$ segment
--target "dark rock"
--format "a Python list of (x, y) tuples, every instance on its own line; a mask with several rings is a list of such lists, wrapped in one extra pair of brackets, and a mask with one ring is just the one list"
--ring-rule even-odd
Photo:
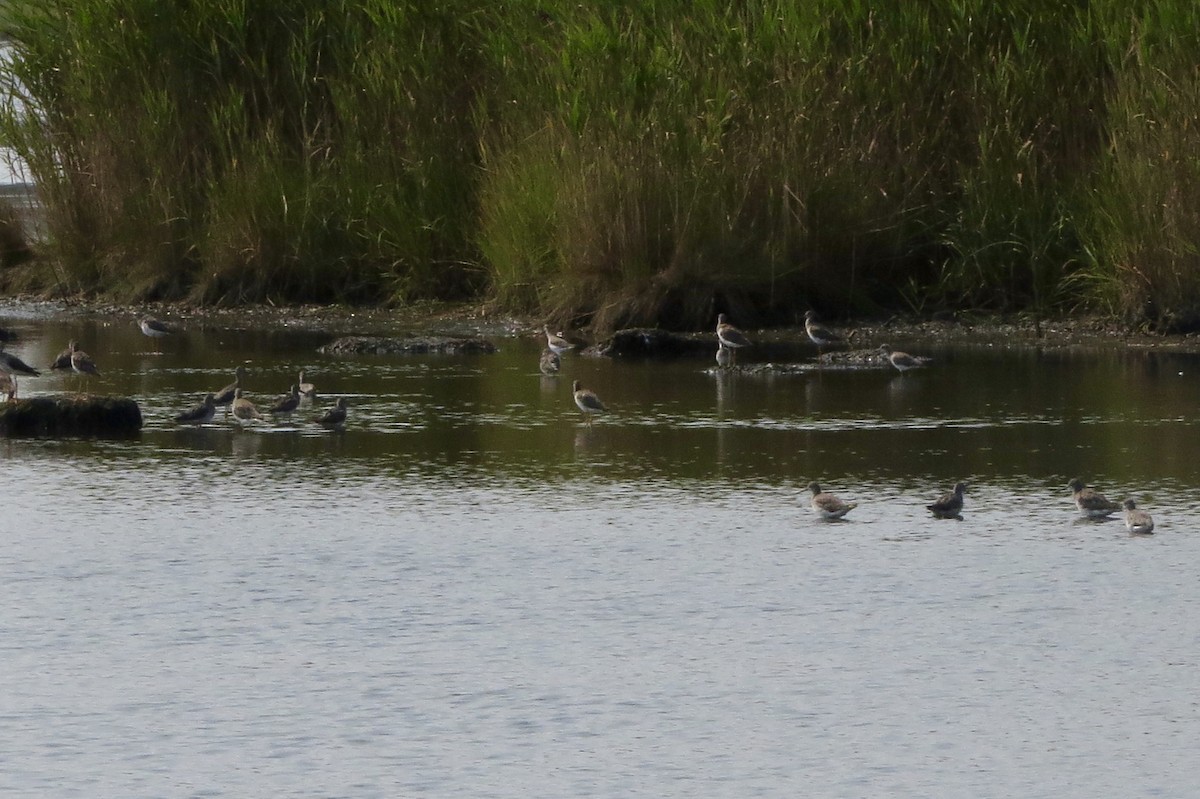
[(712, 355), (716, 350), (715, 337), (708, 334), (702, 338), (685, 336), (654, 328), (635, 328), (616, 331), (609, 340), (584, 352), (607, 357), (627, 357), (668, 358), (706, 354)]
[(498, 349), (487, 339), (474, 337), (430, 336), (395, 337), (367, 336), (345, 336), (319, 348), (319, 352), (330, 355), (353, 355), (357, 354), (396, 355), (449, 354), (456, 355), (494, 354)]
[(0, 406), (0, 435), (8, 437), (45, 437), (68, 436), (123, 437), (135, 435), (142, 427), (142, 415), (136, 402), (128, 398), (85, 396), (38, 397), (13, 400)]

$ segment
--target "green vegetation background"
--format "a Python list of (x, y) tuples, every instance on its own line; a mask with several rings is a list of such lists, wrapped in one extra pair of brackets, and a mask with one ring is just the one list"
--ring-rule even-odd
[(13, 54), (11, 92), (23, 101), (2, 113), (0, 135), (27, 160), (42, 191), (55, 258), (40, 260), (40, 281), (127, 299), (188, 298), (203, 302), (276, 301), (408, 302), (419, 299), (488, 299), (507, 309), (584, 320), (601, 327), (650, 322), (683, 327), (708, 327), (717, 309), (733, 312), (741, 325), (793, 320), (809, 306), (837, 314), (879, 309), (1099, 310), (1171, 325), (1200, 310), (1200, 5), (1191, 0), (948, 0), (938, 3), (645, 1), (621, 4), (473, 0), (252, 3), (245, 0), (10, 0), (0, 14)]

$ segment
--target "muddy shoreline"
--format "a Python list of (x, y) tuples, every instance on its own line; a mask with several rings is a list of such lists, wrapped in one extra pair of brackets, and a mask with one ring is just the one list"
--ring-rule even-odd
[[(132, 324), (147, 314), (177, 326), (245, 330), (284, 329), (336, 336), (418, 334), (497, 337), (541, 335), (543, 320), (493, 312), (485, 306), (424, 303), (401, 308), (326, 306), (287, 306), (253, 305), (225, 308), (199, 307), (183, 304), (122, 305), (107, 303), (57, 301), (29, 298), (0, 299), (0, 325), (70, 317), (125, 320)], [(919, 319), (894, 315), (885, 319), (832, 320), (828, 323), (848, 336), (852, 332), (851, 346), (869, 346), (881, 343), (912, 345), (956, 344), (1049, 349), (1074, 348), (1127, 348), (1200, 353), (1200, 334), (1161, 334), (1140, 330), (1112, 319), (1095, 316), (1036, 318), (1029, 316), (962, 315), (954, 319)], [(802, 326), (744, 330), (754, 341), (770, 345), (802, 344), (807, 340)], [(587, 329), (565, 332), (582, 345), (601, 344), (608, 336), (593, 337)], [(685, 338), (705, 339), (713, 335), (707, 331), (678, 333)]]

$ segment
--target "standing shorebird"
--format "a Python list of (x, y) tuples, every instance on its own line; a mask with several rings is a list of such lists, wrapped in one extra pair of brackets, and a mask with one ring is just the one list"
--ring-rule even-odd
[(804, 325), (806, 333), (810, 339), (818, 347), (818, 361), (820, 361), (823, 347), (842, 343), (844, 338), (830, 329), (816, 322), (816, 313), (810, 309), (804, 316)]
[(12, 373), (18, 373), (33, 376), (39, 376), (40, 372), (27, 364), (20, 358), (4, 350), (5, 343), (0, 340), (0, 369)]
[(544, 375), (549, 376), (556, 376), (559, 372), (561, 368), (561, 359), (558, 353), (548, 347), (543, 352), (540, 358), (539, 365), (540, 372)]
[(261, 420), (263, 417), (261, 413), (253, 403), (244, 397), (242, 389), (240, 387), (235, 390), (235, 395), (231, 405), (232, 414), (238, 421), (243, 423), (253, 420)]
[(933, 503), (926, 506), (936, 518), (945, 519), (958, 519), (964, 504), (963, 493), (967, 487), (965, 482), (957, 482), (951, 492), (945, 494)]
[(245, 367), (240, 365), (235, 370), (235, 377), (234, 382), (214, 393), (214, 404), (218, 406), (225, 406), (227, 416), (231, 405), (235, 399), (237, 390), (241, 388), (246, 372)]
[(736, 349), (750, 345), (751, 341), (739, 330), (728, 322), (725, 313), (718, 314), (716, 330), (719, 346), (731, 350), (730, 357), (731, 364), (736, 363)]
[(300, 399), (300, 393), (297, 385), (293, 384), (290, 388), (289, 392), (276, 401), (276, 403), (269, 408), (269, 413), (273, 416), (289, 416), (299, 407)]
[(174, 417), (175, 422), (182, 424), (202, 425), (208, 423), (214, 418), (216, 406), (214, 401), (215, 397), (212, 392), (206, 394), (201, 403), (197, 406)]
[(339, 397), (333, 407), (328, 409), (319, 417), (314, 420), (318, 424), (328, 427), (339, 427), (345, 424), (347, 416), (347, 400), (343, 397)]
[(1093, 519), (1103, 519), (1120, 510), (1122, 506), (1109, 500), (1090, 486), (1086, 486), (1077, 476), (1069, 482), (1068, 486), (1072, 491), (1074, 501), (1077, 508), (1083, 516)]
[(583, 414), (587, 425), (591, 427), (593, 414), (607, 411), (607, 409), (594, 392), (584, 389), (580, 381), (575, 379), (572, 388), (574, 402)]
[(562, 336), (561, 331), (557, 334), (552, 334), (549, 330), (548, 325), (544, 325), (543, 330), (547, 340), (547, 347), (557, 355), (561, 355), (566, 352), (574, 348), (574, 344)]
[(7, 401), (10, 402), (16, 398), (18, 387), (16, 377), (10, 372), (4, 370), (0, 370), (0, 394), (6, 396)]
[(301, 370), (298, 375), (297, 388), (301, 396), (311, 401), (316, 399), (316, 389), (313, 383), (305, 381), (305, 371)]
[(716, 361), (719, 369), (728, 369), (733, 363), (733, 349), (725, 346), (724, 343), (720, 343), (716, 355)]
[(82, 377), (95, 376), (101, 376), (100, 371), (90, 356), (85, 352), (79, 349), (76, 342), (72, 342), (71, 363), (71, 367), (74, 372)]
[(901, 372), (924, 366), (933, 359), (925, 356), (914, 356), (905, 352), (892, 350), (890, 346), (886, 344), (881, 344), (878, 351), (883, 354), (894, 368)]
[(57, 355), (50, 366), (50, 370), (69, 370), (72, 368), (71, 363), (71, 357), (77, 345), (76, 340), (70, 340), (68, 346)]
[(1134, 499), (1126, 499), (1123, 504), (1125, 525), (1130, 533), (1144, 535), (1153, 533), (1154, 523), (1151, 514), (1137, 508)]
[(161, 321), (155, 318), (147, 316), (140, 319), (138, 323), (141, 331), (146, 336), (156, 340), (156, 347), (155, 352), (159, 352), (157, 342), (158, 339), (171, 335), (174, 331)]
[(809, 483), (807, 487), (812, 494), (811, 503), (812, 507), (823, 519), (830, 520), (840, 519), (857, 506), (856, 502), (846, 503), (834, 495), (823, 491), (818, 483), (814, 481)]

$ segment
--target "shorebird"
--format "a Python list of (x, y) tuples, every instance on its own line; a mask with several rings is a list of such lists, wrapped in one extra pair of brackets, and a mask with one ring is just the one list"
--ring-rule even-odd
[(857, 506), (857, 502), (846, 503), (834, 495), (823, 491), (818, 483), (814, 481), (807, 486), (812, 495), (811, 502), (812, 507), (823, 519), (832, 520), (840, 519)]
[(235, 395), (231, 405), (232, 414), (239, 422), (246, 422), (252, 420), (261, 420), (263, 417), (261, 413), (251, 401), (242, 396), (242, 390), (240, 387), (235, 389)]
[(1129, 532), (1135, 534), (1153, 534), (1154, 523), (1150, 514), (1137, 508), (1134, 499), (1125, 499), (1123, 505), (1125, 510), (1124, 515), (1125, 524)]
[(926, 506), (936, 518), (947, 519), (958, 519), (963, 506), (963, 493), (966, 487), (966, 482), (957, 482), (951, 492), (945, 494), (933, 503)]
[[(174, 331), (162, 322), (152, 317), (147, 316), (140, 319), (138, 323), (142, 333), (146, 336), (154, 339), (158, 339), (172, 334)], [(156, 341), (156, 352), (158, 351)]]
[(1072, 491), (1075, 505), (1084, 517), (1095, 519), (1102, 519), (1121, 509), (1121, 505), (1110, 501), (1091, 487), (1084, 485), (1080, 478), (1075, 477), (1067, 485)]
[(736, 349), (750, 345), (751, 341), (739, 330), (728, 322), (725, 313), (718, 314), (716, 330), (719, 346), (731, 350), (730, 355), (731, 364), (736, 362)]
[(235, 381), (214, 393), (214, 404), (218, 406), (225, 406), (227, 416), (231, 406), (246, 374), (245, 367), (239, 365), (235, 370)]
[(924, 366), (933, 359), (925, 356), (914, 356), (905, 352), (892, 350), (890, 346), (886, 344), (881, 344), (878, 351), (885, 356), (891, 365), (901, 372)]
[(293, 384), (290, 388), (289, 392), (282, 397), (273, 405), (269, 408), (269, 413), (274, 416), (289, 416), (298, 408), (300, 401), (300, 393), (297, 385)]
[(818, 362), (820, 359), (822, 347), (842, 343), (844, 338), (830, 329), (819, 324), (816, 320), (816, 313), (809, 309), (805, 314), (804, 328), (810, 340), (818, 347)]
[(584, 415), (588, 427), (592, 424), (592, 418), (594, 414), (607, 411), (607, 409), (594, 392), (583, 388), (580, 380), (575, 380), (572, 387), (574, 402)]
[(50, 367), (51, 370), (69, 370), (72, 368), (71, 363), (71, 358), (76, 346), (76, 340), (70, 340), (68, 346), (56, 356)]
[(716, 354), (716, 361), (720, 369), (727, 369), (733, 364), (733, 349), (727, 347), (722, 343), (720, 343)]
[(558, 353), (548, 347), (543, 352), (540, 358), (539, 364), (539, 368), (542, 374), (549, 376), (557, 375), (561, 368), (561, 359)]
[(317, 395), (315, 386), (313, 383), (305, 381), (305, 371), (301, 370), (298, 374), (297, 388), (301, 396), (310, 400), (315, 400)]
[(329, 427), (338, 427), (345, 423), (347, 416), (347, 400), (343, 397), (339, 397), (332, 408), (326, 410), (324, 414), (314, 420), (317, 423)]
[(91, 357), (85, 352), (79, 349), (76, 342), (72, 342), (71, 363), (71, 368), (77, 375), (84, 376), (100, 376), (101, 374), (98, 368)]
[(18, 387), (16, 377), (8, 371), (0, 370), (0, 394), (6, 395), (7, 401), (11, 402), (16, 398)]
[(202, 425), (211, 421), (215, 414), (216, 405), (214, 401), (215, 395), (211, 392), (206, 394), (201, 403), (197, 406), (189, 410), (179, 414), (173, 419), (178, 423), (185, 424)]
[(574, 345), (568, 340), (562, 336), (561, 331), (557, 334), (550, 333), (548, 325), (544, 325), (543, 331), (547, 339), (547, 347), (557, 355), (560, 355), (574, 348)]
[(0, 340), (0, 369), (12, 373), (19, 373), (32, 376), (36, 376), (41, 375), (39, 371), (30, 366), (18, 357), (5, 351), (5, 343)]

